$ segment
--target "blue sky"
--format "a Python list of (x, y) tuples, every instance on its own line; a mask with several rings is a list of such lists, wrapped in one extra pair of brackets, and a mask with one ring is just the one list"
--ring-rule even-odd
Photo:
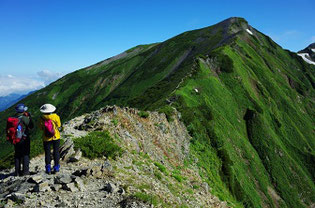
[(281, 46), (292, 51), (296, 51), (304, 48), (315, 40), (315, 1), (304, 0), (271, 1), (267, 0), (209, 1), (197, 0), (191, 1), (180, 0), (158, 1), (138, 0), (128, 1), (120, 0), (113, 1), (107, 0), (0, 0), (0, 96), (15, 90), (15, 88), (8, 90), (8, 82), (22, 83), (28, 83), (28, 85), (19, 85), (18, 91), (24, 87), (28, 90), (39, 88), (65, 74), (118, 54), (136, 45), (145, 44), (164, 41), (182, 32), (212, 25), (225, 19), (234, 16), (244, 17), (251, 26), (268, 35)]

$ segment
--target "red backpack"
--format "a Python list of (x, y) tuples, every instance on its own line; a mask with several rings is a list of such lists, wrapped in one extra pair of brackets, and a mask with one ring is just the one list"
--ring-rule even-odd
[(13, 117), (9, 117), (7, 120), (6, 133), (6, 138), (10, 143), (14, 144), (14, 145), (18, 143), (23, 139), (25, 139), (24, 131), (23, 126), (21, 123), (21, 122), (20, 118)]
[(55, 134), (55, 130), (54, 126), (53, 121), (49, 119), (47, 120), (43, 119), (44, 121), (44, 132), (46, 137), (50, 138), (54, 136)]

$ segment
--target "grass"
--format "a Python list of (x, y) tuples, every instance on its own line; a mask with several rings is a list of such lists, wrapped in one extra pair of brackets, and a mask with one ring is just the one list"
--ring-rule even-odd
[[(263, 67), (261, 69), (256, 67), (264, 64), (259, 55), (239, 39), (240, 45), (251, 54), (251, 58), (238, 54), (233, 48), (227, 47), (222, 48), (216, 54), (223, 53), (233, 59), (232, 70), (225, 70), (217, 77), (213, 74), (211, 69), (201, 61), (198, 71), (192, 79), (189, 79), (177, 93), (178, 103), (174, 105), (181, 113), (189, 131), (193, 138), (191, 148), (199, 160), (198, 165), (204, 170), (206, 174), (201, 173), (219, 197), (233, 201), (234, 197), (245, 206), (256, 207), (263, 206), (272, 206), (273, 202), (267, 190), (268, 185), (272, 187), (277, 180), (276, 189), (285, 200), (282, 206), (299, 207), (304, 206), (298, 198), (291, 199), (288, 195), (297, 196), (296, 192), (304, 192), (306, 188), (310, 193), (314, 191), (314, 185), (311, 181), (312, 176), (308, 172), (307, 160), (302, 161), (297, 154), (299, 146), (309, 147), (311, 135), (310, 119), (302, 116), (298, 116), (297, 109), (302, 108), (292, 101), (296, 97), (295, 93), (284, 87), (280, 87), (278, 83), (287, 84), (281, 79), (274, 81), (265, 77), (274, 77), (271, 71)], [(256, 92), (250, 80), (258, 80), (263, 83), (260, 87), (267, 99), (261, 99), (260, 92)], [(253, 109), (255, 120), (243, 121), (247, 109)], [(300, 134), (297, 126), (300, 122), (306, 125), (308, 136)], [(284, 163), (294, 167), (296, 173), (286, 170)], [(197, 86), (202, 90), (200, 95), (193, 94), (193, 90)], [(298, 119), (296, 125), (292, 123), (289, 114)], [(276, 150), (282, 150), (283, 158), (279, 157)], [(267, 198), (263, 199), (263, 196), (256, 191), (261, 190)], [(309, 195), (305, 199), (311, 202), (313, 197)], [(285, 188), (285, 184), (291, 184), (292, 189)], [(280, 67), (282, 63), (273, 62)], [(273, 96), (280, 100), (272, 100)], [(263, 90), (263, 86), (269, 88)], [(292, 161), (292, 157), (297, 158)], [(297, 136), (301, 139), (296, 140)], [(299, 143), (296, 141), (304, 141)]]
[(133, 196), (138, 199), (146, 203), (153, 204), (155, 206), (157, 206), (158, 205), (160, 200), (159, 199), (158, 197), (152, 194), (147, 194), (142, 192), (138, 192), (133, 195)]
[(160, 171), (166, 175), (170, 175), (169, 174), (167, 170), (166, 167), (158, 162), (154, 162), (154, 164)]
[(123, 150), (115, 143), (114, 139), (110, 136), (108, 131), (103, 131), (105, 132), (92, 132), (87, 135), (87, 136), (76, 138), (74, 139), (74, 143), (76, 148), (80, 148), (82, 152), (84, 157), (91, 159), (97, 158), (105, 156), (106, 157), (115, 159), (117, 156), (121, 156), (123, 152)]
[(141, 118), (148, 118), (149, 117), (149, 113), (145, 111), (139, 111), (138, 114)]
[(160, 113), (164, 113), (165, 114), (168, 121), (170, 122), (174, 120), (173, 118), (174, 110), (171, 106), (167, 105), (162, 107), (161, 107), (158, 112)]

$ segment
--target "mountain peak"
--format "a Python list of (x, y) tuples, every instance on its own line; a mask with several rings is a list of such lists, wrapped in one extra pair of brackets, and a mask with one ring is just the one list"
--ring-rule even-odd
[(228, 18), (218, 23), (219, 24), (225, 22), (232, 24), (235, 23), (242, 22), (249, 23), (244, 19), (246, 18), (240, 17), (232, 17)]
[(298, 55), (302, 57), (303, 60), (310, 64), (315, 65), (315, 43), (310, 44), (309, 46), (304, 49), (299, 51), (298, 54)]

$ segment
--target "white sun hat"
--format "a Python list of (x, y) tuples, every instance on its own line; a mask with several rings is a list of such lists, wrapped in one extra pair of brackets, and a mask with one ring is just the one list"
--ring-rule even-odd
[(53, 113), (56, 109), (56, 107), (51, 104), (45, 104), (40, 107), (40, 112), (43, 113)]

